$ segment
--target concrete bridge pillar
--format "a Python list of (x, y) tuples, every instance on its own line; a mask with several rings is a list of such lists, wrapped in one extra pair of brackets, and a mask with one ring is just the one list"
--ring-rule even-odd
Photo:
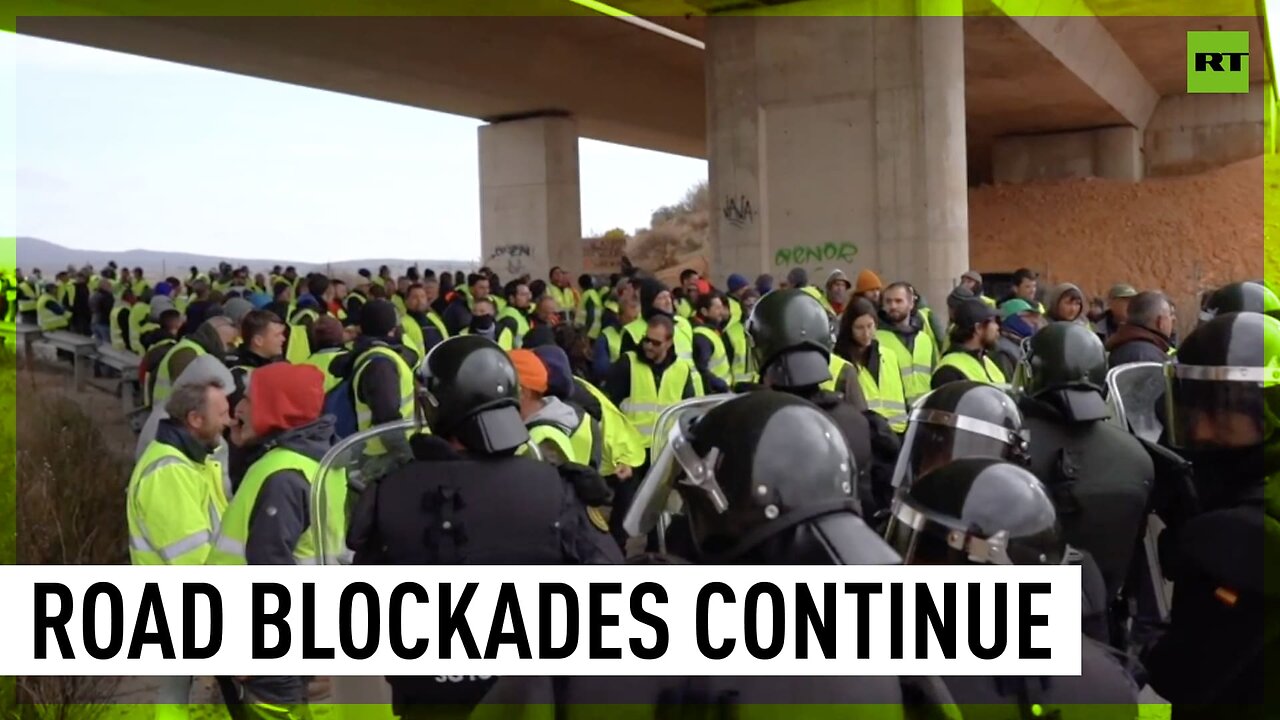
[(967, 268), (968, 252), (963, 34), (961, 17), (720, 17), (709, 18), (707, 43), (708, 125), (714, 278), (722, 282), (728, 272), (769, 272), (779, 278), (795, 267), (807, 268), (811, 284), (822, 285), (829, 271), (839, 268), (852, 277), (859, 269), (873, 269), (885, 283), (901, 279), (913, 282), (934, 308), (942, 308), (955, 279)]
[(482, 263), (491, 267), (504, 282), (528, 272), (534, 279), (547, 279), (550, 268), (558, 265), (577, 274), (582, 266), (581, 222), (577, 125), (572, 117), (552, 115), (489, 123), (479, 128), (480, 188)]

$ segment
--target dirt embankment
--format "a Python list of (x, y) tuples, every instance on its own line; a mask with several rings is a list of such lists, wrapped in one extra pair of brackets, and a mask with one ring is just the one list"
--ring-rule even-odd
[(1136, 183), (1094, 179), (983, 187), (970, 191), (970, 262), (975, 269), (1010, 270), (1024, 265), (1042, 272), (1043, 283), (1074, 282), (1088, 294), (1103, 295), (1112, 283), (1127, 282), (1141, 289), (1162, 289), (1178, 303), (1181, 325), (1194, 316), (1200, 291), (1237, 280), (1263, 277), (1263, 159), (1258, 157), (1198, 175), (1151, 179)]

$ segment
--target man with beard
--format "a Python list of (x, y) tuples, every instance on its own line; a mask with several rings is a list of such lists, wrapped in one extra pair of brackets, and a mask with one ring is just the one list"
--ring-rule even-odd
[(941, 360), (932, 375), (930, 387), (935, 389), (950, 382), (968, 380), (1000, 386), (1006, 384), (1006, 378), (993, 356), (999, 337), (1000, 330), (996, 310), (977, 300), (966, 300), (959, 306), (950, 335), (951, 349)]
[(902, 373), (904, 391), (908, 405), (930, 390), (929, 379), (938, 363), (939, 350), (929, 334), (925, 329), (925, 319), (915, 308), (913, 291), (909, 284), (897, 281), (884, 290), (881, 297), (882, 303), (879, 328), (876, 333), (877, 339), (883, 347), (894, 354)]

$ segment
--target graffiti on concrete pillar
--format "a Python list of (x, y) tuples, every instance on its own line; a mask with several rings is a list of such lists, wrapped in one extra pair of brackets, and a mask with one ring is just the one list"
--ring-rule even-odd
[(530, 246), (526, 244), (509, 244), (498, 246), (488, 255), (485, 264), (491, 266), (500, 266), (505, 260), (505, 269), (508, 275), (515, 277), (525, 274), (528, 261), (532, 255)]
[(850, 263), (855, 258), (858, 252), (858, 247), (850, 242), (828, 242), (809, 245), (799, 245), (778, 249), (774, 256), (774, 266), (779, 267), (790, 267), (832, 262)]
[(727, 222), (735, 228), (741, 228), (750, 223), (754, 223), (756, 216), (756, 211), (753, 207), (751, 202), (744, 194), (737, 197), (727, 196), (724, 201), (722, 213)]

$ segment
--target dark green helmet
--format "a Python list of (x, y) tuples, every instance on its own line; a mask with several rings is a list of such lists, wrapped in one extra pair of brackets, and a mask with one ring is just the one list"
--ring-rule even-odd
[(799, 289), (779, 289), (766, 294), (758, 301), (746, 323), (746, 330), (751, 342), (751, 351), (762, 376), (772, 376), (773, 386), (789, 388), (817, 385), (830, 379), (829, 358), (834, 343), (832, 322), (822, 305), (812, 296)]
[(1262, 283), (1248, 281), (1229, 284), (1220, 288), (1207, 296), (1201, 304), (1200, 323), (1208, 322), (1218, 315), (1233, 312), (1249, 312), (1262, 313), (1280, 319), (1280, 300), (1274, 292)]
[(455, 438), (473, 452), (498, 453), (513, 451), (528, 440), (528, 434), (519, 413), (519, 390), (517, 373), (507, 353), (497, 343), (479, 336), (470, 335), (450, 338), (432, 348), (417, 372), (420, 387), (420, 407), (427, 424), (436, 435)]
[(1057, 565), (1067, 557), (1067, 547), (1058, 525), (1054, 506), (1040, 481), (1028, 471), (1013, 464), (990, 458), (967, 458), (957, 460), (918, 479), (908, 491), (895, 498), (886, 537), (907, 563), (938, 564)]
[(1104, 347), (1096, 334), (1080, 324), (1071, 322), (1054, 322), (1037, 332), (1027, 341), (1026, 352), (1015, 378), (1014, 387), (1030, 397), (1037, 397), (1047, 392), (1065, 390), (1088, 390), (1104, 394), (1107, 369), (1107, 362)]

